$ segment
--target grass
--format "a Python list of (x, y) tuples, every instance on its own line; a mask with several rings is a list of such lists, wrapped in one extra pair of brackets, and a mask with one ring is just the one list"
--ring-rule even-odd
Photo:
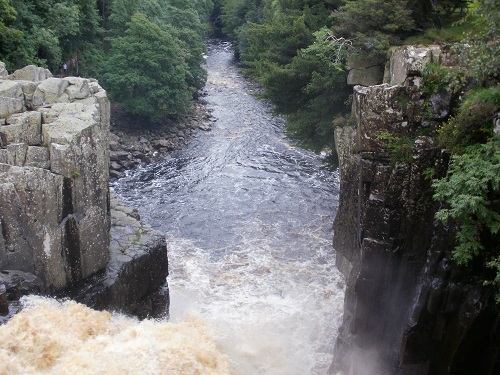
[(477, 31), (477, 25), (478, 17), (472, 10), (476, 8), (472, 4), (466, 14), (462, 15), (458, 13), (453, 17), (441, 28), (432, 28), (426, 29), (424, 33), (408, 37), (403, 43), (407, 45), (442, 43), (449, 43), (458, 42), (464, 39), (468, 33)]

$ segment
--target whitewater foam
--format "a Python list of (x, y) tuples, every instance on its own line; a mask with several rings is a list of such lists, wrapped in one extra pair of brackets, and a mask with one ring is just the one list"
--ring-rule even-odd
[(146, 320), (142, 321), (120, 315), (102, 311), (96, 311), (73, 301), (60, 302), (53, 299), (31, 296), (23, 298), (24, 309), (12, 318), (6, 325), (0, 326), (0, 374), (64, 374), (166, 374), (179, 375), (187, 374), (220, 375), (233, 373), (227, 356), (222, 353), (210, 331), (199, 319), (188, 315), (184, 321), (173, 324), (165, 321)]

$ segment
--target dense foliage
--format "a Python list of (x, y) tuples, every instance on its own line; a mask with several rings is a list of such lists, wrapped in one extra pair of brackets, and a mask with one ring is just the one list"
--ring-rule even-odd
[(401, 44), (404, 37), (422, 32), (425, 28), (438, 25), (451, 16), (466, 10), (468, 0), (322, 0), (221, 0), (221, 20), (225, 33), (234, 41), (237, 51), (250, 74), (256, 77), (265, 89), (264, 96), (275, 104), (277, 112), (286, 115), (288, 131), (306, 145), (318, 149), (333, 141), (332, 118), (344, 115), (350, 111), (350, 89), (346, 84), (349, 64), (356, 60), (369, 60), (384, 66), (388, 47)]
[(204, 86), (206, 75), (202, 68), (207, 22), (213, 8), (213, 0), (7, 0), (0, 0), (0, 60), (5, 62), (9, 72), (32, 63), (47, 67), (55, 74), (60, 74), (63, 62), (68, 65), (69, 74), (97, 77), (108, 91), (112, 100), (122, 102), (126, 111), (142, 115), (154, 122), (159, 122), (167, 116), (185, 113), (197, 90)]
[[(478, 27), (475, 33), (469, 35), (464, 44), (457, 48), (462, 60), (462, 70), (451, 81), (462, 82), (462, 101), (457, 111), (440, 129), (441, 142), (452, 155), (450, 167), (445, 177), (434, 181), (435, 199), (443, 201), (445, 205), (435, 216), (446, 223), (451, 219), (457, 224), (457, 245), (453, 253), (454, 259), (460, 264), (490, 268), (492, 276), (484, 278), (486, 283), (495, 284), (497, 288), (497, 301), (500, 302), (500, 228), (500, 135), (495, 133), (495, 115), (500, 112), (500, 88), (499, 84), (500, 62), (500, 44), (498, 30), (500, 18), (500, 2), (493, 0), (480, 0), (477, 11), (480, 15)], [(459, 74), (466, 78), (458, 78)]]

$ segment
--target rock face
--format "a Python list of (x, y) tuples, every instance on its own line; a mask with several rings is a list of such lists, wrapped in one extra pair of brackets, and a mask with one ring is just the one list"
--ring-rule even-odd
[(0, 269), (15, 270), (32, 273), (41, 279), (46, 290), (53, 291), (74, 285), (107, 265), (108, 257), (110, 218), (108, 186), (109, 180), (108, 165), (109, 161), (108, 140), (109, 118), (109, 104), (104, 90), (94, 81), (78, 78), (45, 78), (50, 75), (41, 68), (30, 66), (20, 70), (0, 81), (0, 99), (6, 109), (0, 115), (4, 119), (0, 129), (0, 218), (2, 225), (2, 233), (0, 243)]
[(147, 224), (141, 222), (137, 211), (127, 207), (113, 194), (111, 194), (111, 227), (110, 260), (103, 272), (99, 272), (71, 291), (70, 296), (77, 300), (95, 308), (112, 310), (120, 307), (121, 311), (139, 316), (139, 318), (164, 316), (168, 314), (169, 296), (165, 281), (168, 274), (168, 264), (166, 242), (163, 234), (154, 230)]
[[(448, 159), (426, 134), (443, 120), (442, 110), (449, 110), (450, 101), (443, 100), (438, 107), (421, 94), (421, 75), (424, 64), (440, 55), (438, 47), (422, 48), (402, 47), (394, 51), (391, 63), (391, 84), (354, 88), (353, 113), (356, 119), (356, 126), (335, 129), (335, 138), (340, 161), (341, 183), (340, 205), (334, 224), (334, 246), (337, 252), (337, 266), (346, 277), (347, 285), (344, 308), (344, 319), (335, 347), (335, 354), (330, 373), (355, 374), (492, 374), (498, 371), (498, 352), (500, 339), (498, 306), (492, 303), (493, 291), (473, 279), (469, 271), (451, 264), (451, 251), (454, 246), (454, 232), (433, 219), (439, 205), (433, 201), (430, 182), (424, 178), (424, 171), (431, 167), (441, 176), (445, 173)], [(398, 146), (391, 149), (387, 147), (387, 136)]]
[[(0, 79), (0, 227), (0, 293), (0, 315), (4, 309), (4, 294), (10, 302), (25, 293), (66, 294), (68, 289), (79, 290), (78, 297), (94, 307), (115, 309), (143, 315), (160, 315), (160, 304), (167, 308), (165, 293), (160, 290), (166, 279), (168, 268), (165, 239), (135, 218), (133, 222), (118, 219), (130, 210), (118, 204), (116, 209), (111, 207), (109, 184), (109, 142), (110, 108), (106, 93), (95, 80), (74, 77), (52, 78), (49, 71), (31, 65)], [(85, 288), (92, 288), (92, 297), (84, 293)], [(130, 230), (137, 236), (130, 239)]]

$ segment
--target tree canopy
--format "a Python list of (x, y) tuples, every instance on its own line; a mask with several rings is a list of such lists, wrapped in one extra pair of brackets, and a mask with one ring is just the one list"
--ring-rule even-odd
[(97, 77), (108, 91), (111, 98), (123, 102), (125, 110), (145, 116), (154, 122), (160, 122), (165, 116), (184, 113), (196, 91), (204, 85), (206, 74), (202, 68), (205, 39), (208, 29), (207, 22), (213, 7), (213, 0), (15, 0), (0, 0), (0, 57), (6, 64), (9, 71), (31, 64), (43, 65), (58, 75), (63, 62), (67, 63), (70, 74)]

